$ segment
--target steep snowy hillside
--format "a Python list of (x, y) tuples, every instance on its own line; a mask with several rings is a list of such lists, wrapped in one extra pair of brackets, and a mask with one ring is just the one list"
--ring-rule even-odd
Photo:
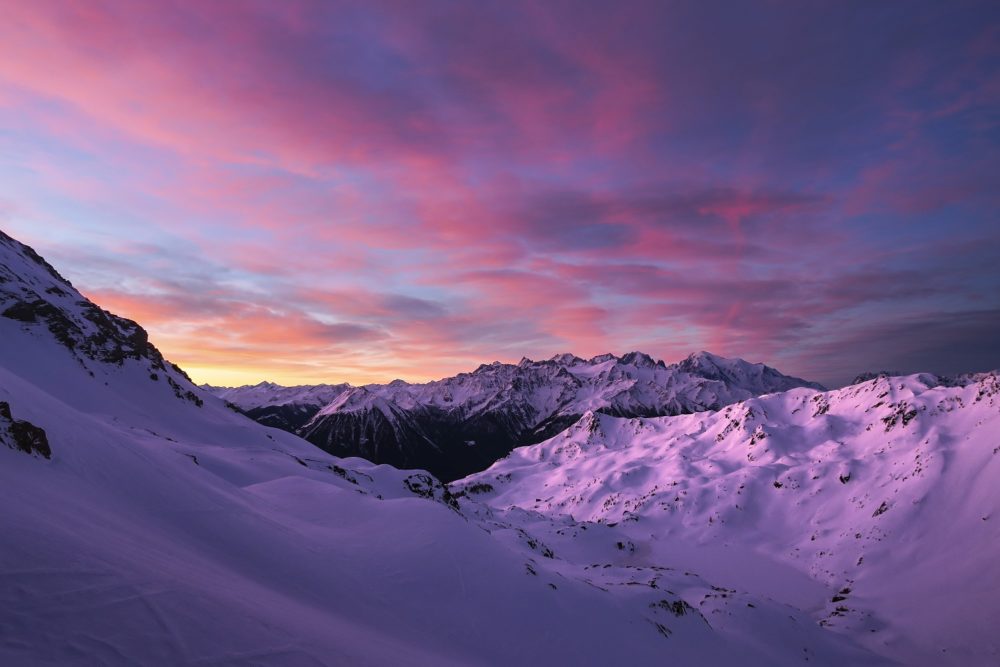
[(480, 366), (476, 371), (424, 384), (400, 382), (346, 389), (330, 400), (337, 387), (327, 386), (283, 388), (268, 384), (232, 389), (209, 388), (217, 395), (232, 401), (263, 423), (284, 428), (299, 423), (296, 432), (334, 455), (353, 456), (406, 468), (424, 468), (447, 480), (483, 469), (518, 445), (538, 442), (563, 430), (590, 410), (621, 416), (663, 416), (710, 410), (757, 395), (806, 386), (821, 389), (819, 385), (784, 375), (762, 364), (752, 364), (739, 359), (725, 359), (703, 351), (671, 366), (636, 351), (619, 357), (608, 354), (585, 360), (566, 353), (540, 362), (524, 359), (517, 365), (496, 363)]
[[(192, 385), (150, 345), (138, 325), (105, 313), (85, 300), (29, 249), (3, 235), (0, 239), (0, 523), (0, 665), (272, 665), (745, 664), (882, 664), (868, 651), (810, 621), (806, 612), (747, 592), (729, 592), (697, 573), (626, 563), (605, 525), (538, 521), (548, 534), (569, 529), (580, 537), (556, 552), (530, 531), (466, 496), (458, 498), (428, 474), (332, 457), (294, 435), (259, 425)], [(693, 603), (700, 594), (713, 598), (717, 617)]]
[(878, 653), (906, 664), (1000, 665), (1000, 428), (1000, 380), (995, 372), (949, 380), (927, 375), (880, 377), (827, 394), (804, 389), (747, 400), (716, 412), (655, 419), (625, 419), (590, 413), (565, 432), (541, 444), (518, 449), (490, 469), (452, 485), (493, 507), (499, 516), (513, 517), (558, 550), (563, 537), (544, 528), (553, 518), (568, 515), (578, 522), (598, 522), (619, 536), (624, 561), (643, 567), (651, 562), (698, 569), (728, 587), (751, 591), (801, 607), (823, 626), (861, 641)]

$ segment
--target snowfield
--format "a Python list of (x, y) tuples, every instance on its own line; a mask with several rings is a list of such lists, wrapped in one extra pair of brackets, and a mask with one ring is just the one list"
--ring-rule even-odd
[(611, 527), (625, 546), (622, 563), (664, 563), (694, 568), (722, 583), (796, 605), (825, 627), (859, 641), (881, 655), (910, 664), (1000, 664), (1000, 482), (1000, 377), (990, 373), (948, 381), (926, 374), (876, 379), (825, 394), (803, 388), (748, 400), (713, 413), (649, 419), (624, 419), (590, 413), (563, 433), (543, 443), (520, 448), (488, 470), (457, 483), (502, 516), (520, 517), (520, 525), (549, 540), (548, 522), (558, 515)]
[(950, 388), (927, 376), (884, 378), (836, 392), (802, 389), (745, 400), (720, 411), (653, 419), (628, 419), (588, 413), (566, 431), (541, 444), (517, 450), (487, 471), (447, 486), (427, 473), (332, 456), (291, 433), (261, 425), (194, 385), (151, 346), (140, 326), (100, 311), (26, 247), (0, 233), (0, 404), (0, 585), (0, 665), (663, 665), (769, 665), (996, 664), (998, 615), (997, 516), (997, 378), (989, 374)]

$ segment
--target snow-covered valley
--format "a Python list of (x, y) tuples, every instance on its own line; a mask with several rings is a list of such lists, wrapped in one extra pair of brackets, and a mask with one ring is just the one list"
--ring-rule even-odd
[(757, 397), (750, 391), (720, 410), (645, 419), (588, 412), (546, 442), (518, 449), (487, 470), (445, 486), (426, 472), (335, 457), (291, 433), (259, 424), (193, 384), (150, 345), (140, 327), (93, 306), (28, 248), (0, 234), (0, 404), (0, 527), (0, 665), (379, 665), (636, 664), (774, 665), (997, 664), (1000, 621), (998, 379), (994, 373), (944, 382), (928, 375), (873, 380), (829, 393), (805, 386)]

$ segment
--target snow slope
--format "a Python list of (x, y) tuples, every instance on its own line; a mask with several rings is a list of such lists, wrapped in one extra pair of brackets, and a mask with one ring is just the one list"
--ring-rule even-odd
[[(136, 324), (102, 313), (27, 248), (0, 235), (0, 403), (0, 528), (0, 665), (311, 665), (704, 664), (793, 665), (811, 657), (813, 664), (881, 664), (870, 652), (814, 624), (802, 610), (742, 592), (726, 592), (698, 574), (625, 563), (606, 525), (539, 521), (546, 531), (579, 534), (559, 554), (530, 532), (466, 495), (458, 499), (428, 474), (332, 457), (294, 435), (255, 423), (192, 384), (161, 357)], [(704, 592), (725, 614), (713, 620), (685, 601)]]
[(781, 373), (767, 366), (701, 352), (671, 366), (635, 351), (619, 357), (608, 354), (586, 360), (566, 353), (543, 361), (522, 360), (519, 364), (488, 363), (471, 372), (424, 384), (411, 384), (398, 380), (386, 385), (343, 386), (338, 396), (330, 385), (283, 388), (268, 383), (232, 389), (208, 388), (214, 393), (235, 403), (260, 422), (292, 430), (331, 453), (407, 467), (426, 468), (447, 480), (483, 469), (518, 445), (534, 443), (560, 432), (589, 410), (622, 416), (672, 415), (713, 409), (757, 395), (805, 386), (822, 387)]
[(824, 626), (863, 643), (887, 658), (915, 665), (1000, 665), (1000, 456), (1000, 379), (995, 371), (951, 381), (926, 374), (877, 378), (827, 394), (803, 388), (747, 400), (717, 412), (651, 419), (625, 419), (589, 413), (570, 429), (543, 443), (516, 450), (488, 470), (454, 484), (454, 490), (468, 490), (503, 516), (523, 517), (520, 525), (547, 539), (546, 524), (558, 516), (605, 524), (627, 545), (627, 562), (642, 565), (653, 562), (693, 567), (723, 584), (795, 604)]

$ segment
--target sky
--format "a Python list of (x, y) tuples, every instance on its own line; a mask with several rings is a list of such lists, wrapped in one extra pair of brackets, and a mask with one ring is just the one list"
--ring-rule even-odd
[(440, 378), (487, 362), (639, 350), (670, 362), (702, 349), (770, 365), (836, 387), (865, 370), (960, 372), (1000, 367), (1000, 5), (994, 2), (575, 1), (141, 2), (0, 1), (0, 228), (37, 249), (86, 295), (107, 309), (141, 322), (163, 353), (199, 381), (213, 384), (414, 381)]

